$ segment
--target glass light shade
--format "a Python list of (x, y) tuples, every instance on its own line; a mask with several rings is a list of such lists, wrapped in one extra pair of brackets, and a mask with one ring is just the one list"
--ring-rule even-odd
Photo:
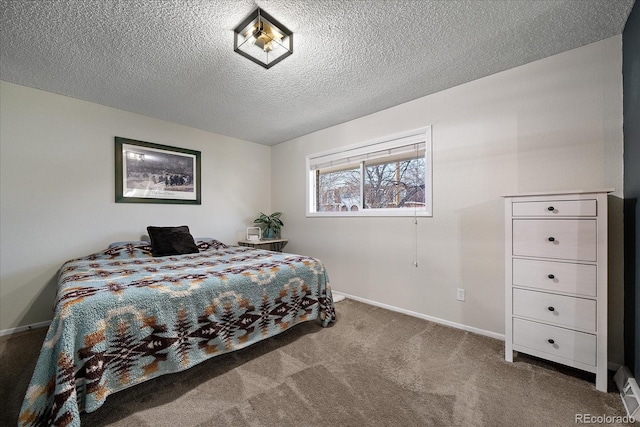
[(272, 17), (265, 12), (258, 8), (234, 29), (234, 50), (243, 56), (268, 69), (269, 68), (293, 53), (293, 33)]

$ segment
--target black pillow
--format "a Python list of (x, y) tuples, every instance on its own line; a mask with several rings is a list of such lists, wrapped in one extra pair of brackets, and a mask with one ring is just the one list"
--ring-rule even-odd
[(198, 253), (199, 249), (196, 245), (193, 237), (190, 233), (188, 226), (170, 227), (162, 227), (148, 226), (147, 229), (151, 242), (152, 250), (152, 255), (155, 257), (184, 254)]

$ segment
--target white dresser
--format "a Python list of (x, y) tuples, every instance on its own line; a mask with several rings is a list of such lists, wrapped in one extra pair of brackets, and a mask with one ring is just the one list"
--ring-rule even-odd
[(607, 392), (607, 193), (614, 190), (607, 190), (518, 194), (505, 197), (505, 279), (506, 287), (505, 360), (513, 362), (513, 351), (517, 351), (595, 373), (597, 390)]

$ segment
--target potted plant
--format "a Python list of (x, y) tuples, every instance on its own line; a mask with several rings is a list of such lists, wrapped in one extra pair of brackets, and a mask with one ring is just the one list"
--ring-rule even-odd
[(263, 238), (268, 239), (273, 239), (281, 236), (280, 235), (281, 229), (284, 225), (281, 219), (282, 212), (275, 212), (270, 215), (266, 215), (261, 212), (259, 217), (253, 221), (261, 227), (262, 231)]

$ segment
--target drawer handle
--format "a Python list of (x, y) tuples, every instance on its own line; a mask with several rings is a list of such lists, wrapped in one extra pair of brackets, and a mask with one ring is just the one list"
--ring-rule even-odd
[(553, 237), (548, 237), (548, 241), (550, 242), (554, 242), (555, 240), (555, 238)]
[(548, 309), (548, 310), (552, 312), (556, 310), (555, 309), (553, 306), (549, 306)]
[(549, 211), (553, 211), (555, 210), (554, 206), (550, 206), (546, 209)]
[(555, 344), (555, 341), (553, 339), (549, 339), (547, 340), (549, 344)]
[(546, 277), (548, 277), (548, 279), (555, 279), (555, 275), (554, 274), (550, 274)]

